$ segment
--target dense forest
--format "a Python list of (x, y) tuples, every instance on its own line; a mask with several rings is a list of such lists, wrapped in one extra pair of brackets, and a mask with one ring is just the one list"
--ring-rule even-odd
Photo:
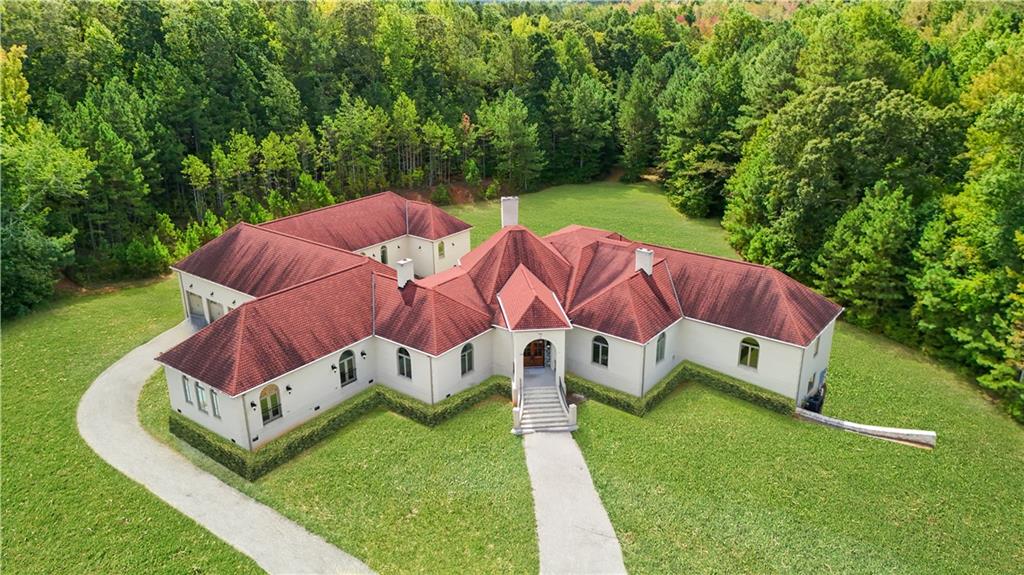
[(693, 217), (720, 217), (731, 242), (745, 258), (777, 267), (847, 306), (847, 319), (961, 365), (1024, 420), (1024, 46), (1022, 5), (1009, 3), (936, 2), (728, 4), (716, 2), (599, 4), (404, 2), (11, 2), (2, 3), (2, 291), (4, 316), (23, 313), (50, 296), (57, 276), (88, 282), (154, 275), (237, 221), (257, 222), (389, 188), (420, 190), (443, 204), (456, 186), (484, 199), (554, 183), (589, 181), (621, 166), (624, 179), (657, 178), (678, 210)]

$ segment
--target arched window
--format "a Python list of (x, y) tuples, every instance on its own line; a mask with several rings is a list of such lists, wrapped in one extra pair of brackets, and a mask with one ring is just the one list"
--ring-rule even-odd
[(474, 359), (473, 354), (474, 350), (472, 344), (466, 344), (461, 351), (461, 375), (465, 376), (469, 372), (473, 371), (474, 367)]
[(412, 378), (412, 366), (410, 354), (405, 348), (399, 348), (397, 354), (398, 374), (403, 377)]
[(443, 239), (438, 245), (438, 256), (441, 260), (445, 258), (445, 245)]
[(282, 413), (280, 401), (280, 394), (277, 386), (272, 384), (263, 388), (260, 395), (260, 403), (263, 423), (266, 424), (281, 417)]
[(758, 367), (759, 353), (759, 343), (752, 338), (747, 337), (742, 340), (740, 346), (739, 364), (748, 367), (756, 369)]
[(658, 337), (656, 345), (656, 363), (660, 362), (664, 359), (665, 355), (666, 345), (666, 334), (662, 332)]
[(592, 362), (599, 365), (606, 367), (608, 366), (609, 354), (609, 345), (607, 340), (602, 336), (594, 336), (592, 344)]
[(385, 246), (381, 246), (380, 255), (380, 259), (381, 263), (386, 264), (388, 263), (388, 252), (386, 244)]
[(355, 364), (355, 357), (353, 352), (349, 350), (342, 353), (339, 360), (339, 371), (341, 386), (343, 386), (355, 382), (357, 378), (357, 374)]

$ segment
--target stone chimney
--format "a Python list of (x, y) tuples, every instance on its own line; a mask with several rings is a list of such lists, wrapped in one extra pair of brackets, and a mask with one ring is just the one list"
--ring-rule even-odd
[(413, 260), (407, 258), (400, 260), (396, 263), (397, 277), (398, 288), (404, 288), (406, 284), (414, 278), (414, 271)]
[(652, 274), (654, 254), (652, 250), (644, 248), (637, 248), (635, 252), (635, 270), (643, 270), (648, 275)]
[(502, 227), (518, 224), (518, 209), (519, 201), (517, 196), (501, 197), (501, 221)]

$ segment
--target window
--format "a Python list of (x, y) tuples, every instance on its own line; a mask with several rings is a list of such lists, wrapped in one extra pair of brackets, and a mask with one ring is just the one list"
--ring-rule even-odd
[(401, 376), (408, 378), (412, 378), (412, 366), (410, 354), (405, 348), (399, 348), (397, 352), (398, 374)]
[(660, 362), (664, 359), (665, 355), (666, 343), (666, 335), (667, 334), (663, 333), (658, 336), (656, 347), (656, 363)]
[(471, 372), (474, 368), (473, 364), (474, 360), (473, 354), (474, 350), (472, 344), (466, 344), (461, 351), (461, 375), (465, 376), (466, 374)]
[(745, 338), (741, 341), (740, 348), (739, 366), (740, 365), (756, 369), (758, 367), (759, 353), (759, 345), (757, 341), (751, 338)]
[(602, 336), (597, 336), (593, 338), (592, 347), (592, 363), (594, 363), (606, 367), (608, 366), (609, 352), (609, 345), (607, 340)]
[(207, 300), (208, 307), (209, 311), (209, 315), (211, 323), (222, 317), (225, 313), (223, 305), (217, 302), (211, 300)]
[(219, 406), (219, 394), (215, 390), (211, 388), (210, 391), (210, 401), (212, 412), (215, 417), (220, 418), (221, 416)]
[(810, 394), (814, 386), (816, 374), (812, 374), (809, 379), (807, 383), (807, 393)]
[(355, 364), (355, 357), (353, 351), (346, 351), (341, 354), (339, 362), (339, 370), (341, 385), (342, 386), (355, 382), (357, 378), (357, 374)]
[(815, 340), (814, 345), (814, 349), (813, 356), (815, 357), (818, 355), (820, 347), (820, 336), (818, 336)]
[(205, 392), (204, 388), (200, 386), (199, 382), (195, 382), (195, 387), (197, 403), (198, 408), (205, 413), (207, 410), (207, 404)]
[(204, 317), (203, 304), (203, 299), (200, 295), (190, 292), (186, 292), (186, 296), (188, 309), (188, 313), (193, 316)]
[(444, 241), (440, 241), (438, 245), (438, 256), (441, 260), (445, 258), (445, 246)]
[(182, 383), (185, 401), (190, 404), (192, 404), (191, 389), (188, 380), (187, 376), (182, 375)]
[(277, 385), (268, 385), (261, 391), (260, 398), (260, 403), (263, 423), (266, 424), (281, 417), (282, 414), (279, 391)]
[(380, 259), (381, 263), (387, 264), (388, 262), (388, 252), (387, 247), (386, 245), (381, 247), (380, 255)]

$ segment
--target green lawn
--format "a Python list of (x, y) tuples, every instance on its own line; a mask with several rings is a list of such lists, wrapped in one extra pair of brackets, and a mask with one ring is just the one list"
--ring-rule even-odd
[(159, 374), (145, 386), (140, 404), (140, 419), (155, 436), (177, 448), (200, 465), (251, 496), (275, 508), (382, 573), (415, 572), (474, 573), (536, 573), (538, 565), (531, 487), (519, 438), (510, 434), (511, 414), (508, 402), (489, 400), (432, 429), (380, 409), (342, 429), (338, 434), (253, 483), (245, 482), (169, 434), (167, 430), (168, 391)]
[[(717, 221), (686, 218), (671, 208), (657, 185), (647, 182), (628, 184), (605, 182), (587, 184), (563, 185), (520, 196), (519, 222), (539, 234), (544, 235), (573, 223), (615, 231), (631, 239), (684, 248), (713, 255), (736, 258), (736, 254), (729, 246)], [(498, 201), (448, 207), (447, 211), (474, 226), (471, 239), (474, 247), (500, 229), (500, 213)]]
[[(1024, 562), (1024, 431), (963, 378), (883, 338), (841, 324), (834, 343), (827, 413), (868, 423), (929, 428), (939, 432), (938, 448), (925, 451), (802, 423), (701, 387), (684, 386), (642, 420), (590, 401), (581, 406), (577, 438), (623, 546), (627, 567), (634, 572), (1019, 572)], [(130, 349), (177, 322), (181, 310), (173, 281), (101, 295), (69, 298), (3, 327), (3, 436), (0, 482), (4, 572), (254, 572), (257, 566), (100, 461), (78, 436), (74, 414), (81, 395), (98, 373)], [(253, 484), (245, 483), (166, 434), (164, 385), (158, 380), (145, 388), (140, 417), (148, 428), (209, 469), (382, 571), (537, 572), (537, 555), (530, 488), (519, 440), (507, 433), (512, 420), (507, 404), (489, 401), (431, 430), (389, 412), (376, 411)], [(599, 183), (588, 186), (564, 186), (521, 197), (521, 222), (543, 234), (573, 222), (616, 230), (632, 238), (734, 257), (715, 222), (685, 219), (673, 213), (654, 186)], [(450, 208), (473, 225), (476, 244), (500, 226), (497, 202)]]
[(103, 295), (66, 298), (23, 319), (3, 322), (2, 345), (3, 401), (0, 410), (3, 437), (0, 461), (0, 521), (3, 527), (2, 564), (4, 573), (133, 573), (141, 571), (171, 573), (251, 573), (260, 571), (254, 563), (104, 463), (79, 437), (75, 419), (78, 400), (95, 377), (126, 352), (180, 321), (181, 311), (176, 282), (166, 281)]

